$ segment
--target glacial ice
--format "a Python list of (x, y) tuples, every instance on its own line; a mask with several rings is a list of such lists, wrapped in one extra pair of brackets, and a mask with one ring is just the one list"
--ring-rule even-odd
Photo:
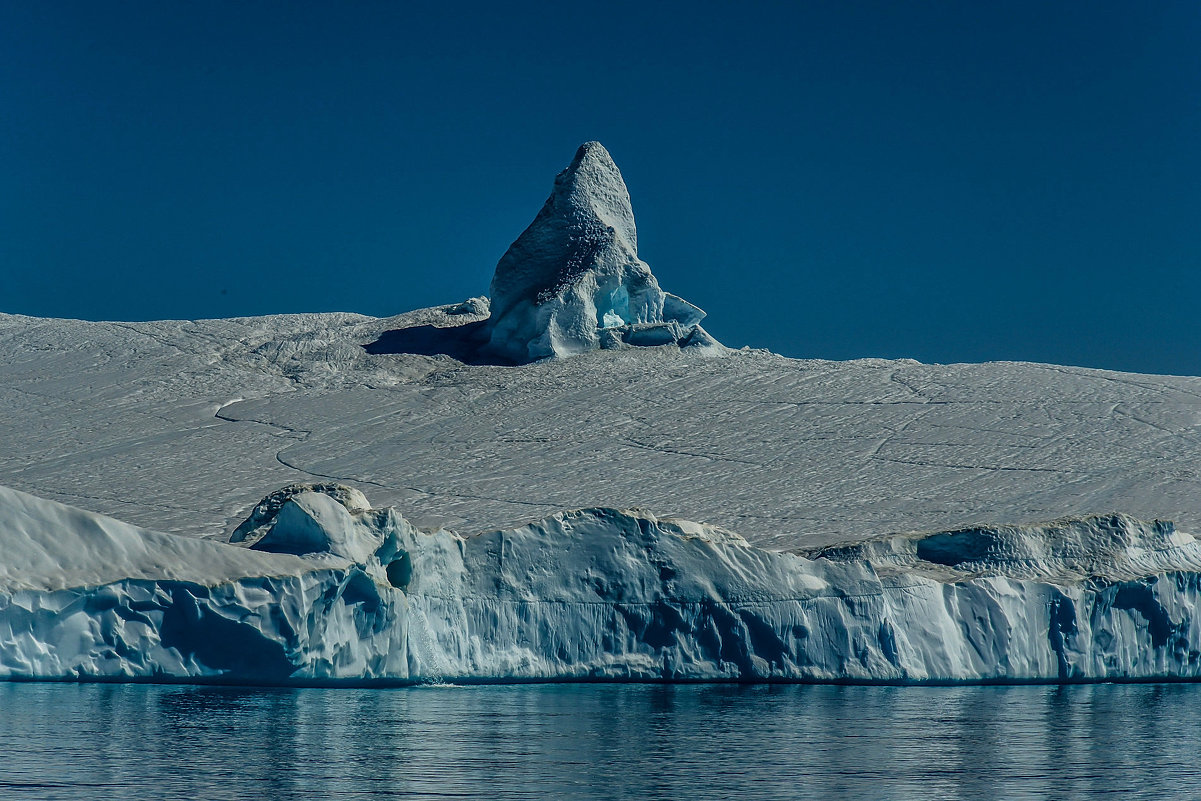
[(395, 508), (368, 509), (349, 488), (317, 484), (289, 487), (260, 503), (238, 545), (156, 533), (0, 486), (0, 679), (173, 680), (306, 684), (381, 682), (563, 680), (694, 680), (876, 682), (1068, 681), (1201, 678), (1201, 543), (1164, 521), (1142, 522), (1119, 514), (1059, 520), (1041, 525), (968, 528), (950, 532), (894, 535), (799, 553), (764, 551), (727, 530), (639, 511), (597, 508), (563, 512), (523, 527), (469, 537), (414, 528)]
[[(603, 148), (590, 142), (559, 177), (548, 204), (498, 264), (492, 296), (381, 319), (343, 313), (220, 320), (93, 323), (0, 315), (0, 485), (0, 552), (0, 677), (300, 683), (542, 680), (546, 679), (927, 682), (1198, 678), (1198, 542), (1155, 516), (1201, 532), (1201, 378), (1148, 376), (1039, 364), (923, 365), (911, 360), (796, 361), (758, 350), (727, 351), (703, 332), (701, 309), (661, 290), (638, 253), (625, 183)], [(973, 521), (1038, 520), (1058, 515), (1058, 522), (1020, 526), (967, 525)], [(609, 508), (620, 504), (672, 511), (671, 517)], [(81, 503), (142, 527), (60, 504)], [(372, 508), (360, 488), (396, 508)], [(1124, 509), (1136, 516), (1090, 514), (1097, 509)], [(920, 528), (937, 533), (873, 535)]]
[(607, 150), (598, 141), (581, 144), (571, 164), (556, 177), (553, 191), (538, 215), (499, 260), (491, 285), (487, 351), (515, 363), (627, 345), (678, 345), (720, 350), (720, 345), (698, 326), (705, 313), (681, 298), (663, 292), (646, 263), (638, 258), (636, 229), (627, 186)]

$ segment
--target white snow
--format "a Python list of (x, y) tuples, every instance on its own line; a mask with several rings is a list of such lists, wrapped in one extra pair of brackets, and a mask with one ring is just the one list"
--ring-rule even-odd
[(0, 484), (161, 531), (224, 539), (262, 497), (288, 484), (335, 481), (364, 490), (376, 505), (395, 505), (421, 527), (447, 526), (464, 533), (515, 527), (569, 508), (634, 506), (735, 529), (755, 545), (776, 549), (806, 548), (890, 532), (1044, 520), (1119, 510), (1143, 519), (1172, 519), (1185, 531), (1201, 531), (1201, 378), (1141, 375), (1039, 364), (925, 365), (910, 361), (803, 362), (756, 351), (735, 351), (719, 359), (675, 348), (604, 351), (513, 368), (468, 366), (446, 358), (369, 354), (362, 348), (388, 330), (454, 324), (455, 316), (434, 308), (385, 320), (351, 315), (300, 315), (232, 320), (105, 323), (0, 316)]
[(108, 584), (124, 579), (145, 580), (168, 580), (205, 584), (253, 576), (297, 575), (311, 568), (297, 557), (244, 552), (215, 542), (158, 533), (0, 486), (0, 586), (7, 590), (50, 590)]

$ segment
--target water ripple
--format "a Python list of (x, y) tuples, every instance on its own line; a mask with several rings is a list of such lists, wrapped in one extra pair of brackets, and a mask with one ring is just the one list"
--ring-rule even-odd
[(400, 688), (392, 690), (316, 690), (119, 685), (3, 684), (0, 695), (0, 797), (17, 799), (330, 799), (921, 799), (1059, 799), (1201, 797), (1201, 735), (1191, 711), (1201, 702), (1201, 685), (1102, 685), (1059, 687), (901, 687), (550, 685)]

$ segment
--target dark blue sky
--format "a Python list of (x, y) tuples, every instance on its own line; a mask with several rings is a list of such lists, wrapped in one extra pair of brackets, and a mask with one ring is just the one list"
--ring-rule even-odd
[(937, 362), (1015, 359), (1201, 375), (1201, 6), (1192, 1), (1145, 4), (1090, 2), (555, 3), (10, 2), (0, 4), (0, 311), (94, 319), (184, 318), (331, 310), (387, 315), (485, 293), (497, 259), (533, 217), (580, 141), (599, 138), (612, 152), (632, 191), (643, 257), (666, 288), (703, 306), (717, 338), (801, 357), (907, 356)]

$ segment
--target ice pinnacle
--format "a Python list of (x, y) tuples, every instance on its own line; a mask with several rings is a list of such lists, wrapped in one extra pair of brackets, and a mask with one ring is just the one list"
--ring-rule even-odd
[(721, 348), (699, 325), (705, 314), (699, 308), (662, 290), (646, 263), (638, 259), (636, 230), (628, 189), (608, 151), (597, 141), (581, 145), (570, 165), (556, 177), (551, 195), (533, 221), (499, 260), (492, 282), (487, 349), (497, 356), (519, 363), (603, 348), (617, 348), (633, 345), (675, 345)]

